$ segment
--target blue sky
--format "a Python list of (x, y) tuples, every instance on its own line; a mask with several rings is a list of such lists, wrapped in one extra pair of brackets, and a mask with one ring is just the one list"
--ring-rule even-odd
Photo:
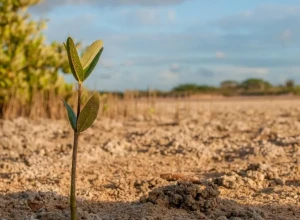
[[(75, 40), (87, 45), (98, 39), (103, 39), (105, 48), (97, 68), (87, 81), (86, 85), (92, 89), (107, 90), (145, 89), (149, 87), (164, 90), (168, 90), (181, 83), (191, 83), (217, 85), (222, 81), (228, 79), (240, 81), (250, 77), (257, 77), (265, 79), (275, 84), (283, 83), (286, 79), (292, 79), (300, 84), (300, 0), (250, 0), (157, 0), (46, 0), (39, 5), (30, 9), (35, 19), (44, 18), (48, 19), (48, 27), (45, 33), (48, 41), (65, 41), (68, 36), (72, 36)], [(72, 81), (71, 77), (66, 77), (67, 81)]]

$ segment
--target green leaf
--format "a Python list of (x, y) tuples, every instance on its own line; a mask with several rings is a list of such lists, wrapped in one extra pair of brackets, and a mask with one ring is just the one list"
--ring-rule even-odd
[(94, 93), (88, 101), (80, 113), (77, 122), (77, 131), (80, 132), (84, 131), (85, 130), (91, 126), (95, 120), (98, 114), (99, 106), (100, 102), (99, 97), (99, 93)]
[(79, 56), (77, 51), (73, 39), (69, 37), (66, 44), (67, 46), (67, 50), (69, 62), (70, 67), (74, 77), (75, 77), (76, 80), (82, 82), (84, 78), (84, 74), (82, 65), (81, 64)]
[(84, 70), (85, 69), (89, 66), (100, 51), (103, 46), (103, 42), (102, 40), (98, 40), (94, 42), (87, 48), (87, 49), (83, 55), (81, 59), (81, 63)]
[(68, 103), (63, 100), (61, 101), (63, 101), (67, 111), (68, 115), (69, 121), (74, 131), (76, 131), (76, 129), (77, 119), (75, 114), (73, 110), (68, 104)]
[(90, 74), (91, 74), (99, 60), (102, 53), (104, 49), (103, 46), (100, 51), (98, 53), (94, 58), (92, 62), (90, 64), (85, 70), (84, 68), (84, 80), (87, 79)]
[(78, 81), (78, 77), (75, 72), (73, 65), (71, 61), (71, 58), (69, 48), (67, 43), (64, 43), (64, 45), (66, 49), (68, 57), (69, 65), (72, 73), (75, 79)]

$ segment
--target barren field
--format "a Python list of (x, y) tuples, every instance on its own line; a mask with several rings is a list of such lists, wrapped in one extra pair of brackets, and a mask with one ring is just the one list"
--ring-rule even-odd
[[(77, 178), (78, 207), (79, 219), (98, 220), (175, 220), (198, 219), (235, 220), (248, 219), (257, 220), (268, 219), (295, 220), (300, 219), (300, 100), (263, 100), (247, 99), (236, 101), (228, 100), (192, 102), (179, 104), (175, 102), (157, 103), (157, 107), (166, 109), (164, 114), (137, 115), (126, 119), (117, 119), (99, 118), (92, 127), (81, 135), (78, 155)], [(70, 182), (72, 131), (67, 121), (36, 120), (32, 121), (22, 118), (0, 121), (0, 220), (69, 219), (68, 195)]]

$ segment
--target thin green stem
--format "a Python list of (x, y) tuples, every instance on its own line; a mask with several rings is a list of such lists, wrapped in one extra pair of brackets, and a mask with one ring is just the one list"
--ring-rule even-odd
[(76, 171), (77, 155), (77, 151), (78, 143), (79, 133), (75, 131), (74, 134), (74, 141), (73, 150), (72, 161), (71, 180), (71, 191), (70, 202), (71, 216), (71, 220), (75, 220), (77, 219), (77, 215), (76, 196)]
[[(74, 138), (73, 149), (72, 160), (71, 179), (70, 205), (71, 215), (71, 220), (77, 220), (77, 215), (76, 196), (76, 173), (77, 159), (77, 155), (78, 141), (80, 133), (75, 130), (74, 133)], [(80, 112), (81, 95), (82, 89), (82, 85), (80, 82), (78, 85), (78, 92), (77, 111), (77, 119), (78, 119)]]
[(82, 87), (82, 83), (78, 83), (78, 93), (77, 108), (77, 119), (78, 119), (80, 112), (81, 99)]

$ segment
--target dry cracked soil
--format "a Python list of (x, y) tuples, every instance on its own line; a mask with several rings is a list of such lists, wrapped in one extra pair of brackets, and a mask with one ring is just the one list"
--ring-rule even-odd
[[(300, 100), (265, 100), (253, 100), (201, 102), (189, 103), (188, 108), (180, 107), (178, 117), (173, 117), (177, 107), (176, 102), (164, 103), (166, 114), (145, 116), (139, 115), (125, 119), (117, 119), (99, 118), (92, 127), (80, 135), (77, 172), (77, 191), (79, 219), (96, 220), (172, 220), (198, 219), (235, 220), (247, 219), (256, 220), (300, 220)], [(56, 121), (41, 119), (33, 121), (22, 118), (11, 120), (0, 120), (0, 220), (70, 219), (68, 202), (73, 134), (67, 120)]]

